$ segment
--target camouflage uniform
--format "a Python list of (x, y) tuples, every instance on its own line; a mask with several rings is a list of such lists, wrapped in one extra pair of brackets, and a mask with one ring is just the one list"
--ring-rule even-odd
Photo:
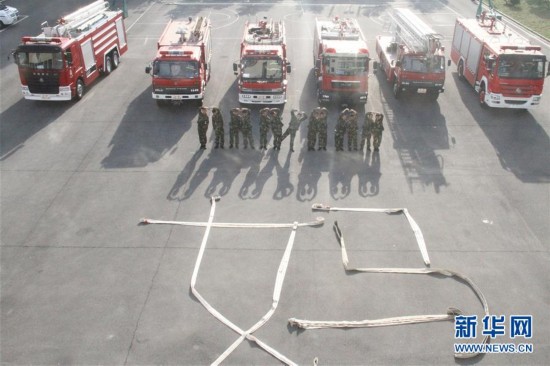
[(381, 142), (383, 130), (384, 130), (383, 123), (384, 114), (378, 113), (376, 115), (375, 122), (373, 126), (372, 135), (373, 133), (373, 141), (374, 151), (379, 151), (379, 147)]
[(367, 112), (365, 116), (365, 118), (362, 130), (361, 147), (362, 150), (366, 139), (367, 143), (367, 150), (370, 151), (371, 139), (373, 128), (374, 123), (376, 116), (377, 112)]
[(223, 150), (224, 146), (224, 124), (223, 117), (219, 108), (214, 107), (212, 110), (212, 124), (215, 134), (215, 148), (221, 147)]
[(200, 107), (197, 122), (199, 139), (200, 145), (200, 149), (206, 149), (207, 137), (207, 132), (209, 124), (209, 118), (207, 110), (205, 107)]
[(344, 137), (346, 132), (346, 128), (349, 110), (350, 109), (346, 108), (340, 114), (337, 121), (335, 129), (335, 143), (336, 151), (343, 151), (344, 139)]
[(254, 144), (252, 131), (251, 114), (250, 109), (246, 108), (241, 108), (241, 129), (243, 136), (243, 141), (245, 150), (249, 144), (252, 149), (254, 149)]
[(232, 108), (230, 112), (231, 119), (230, 120), (230, 128), (229, 132), (230, 136), (230, 147), (231, 149), (234, 145), (238, 150), (239, 146), (239, 134), (241, 127), (240, 109), (238, 108)]
[(293, 147), (296, 133), (300, 126), (301, 122), (307, 119), (307, 115), (303, 111), (299, 111), (294, 108), (291, 112), (291, 119), (288, 127), (282, 135), (280, 140), (283, 141), (290, 133), (290, 151), (294, 151)]
[(270, 109), (267, 107), (260, 110), (260, 149), (267, 149), (267, 134), (271, 124), (271, 120)]
[(322, 107), (320, 111), (320, 120), (317, 126), (318, 127), (317, 131), (319, 140), (319, 145), (318, 150), (322, 150), (326, 151), (327, 139), (327, 126), (328, 110), (324, 107)]
[(274, 150), (280, 150), (281, 144), (282, 130), (283, 124), (281, 120), (281, 115), (280, 117), (281, 112), (279, 108), (273, 108), (269, 111), (272, 117), (271, 122), (271, 127), (272, 133), (274, 137)]
[(354, 109), (350, 109), (348, 113), (348, 117), (346, 122), (346, 127), (348, 139), (348, 150), (352, 152), (352, 149), (357, 152), (357, 142), (358, 120), (358, 114)]
[[(308, 151), (314, 151), (318, 133), (319, 135), (319, 127), (321, 119), (321, 109), (322, 108), (318, 107), (314, 109), (310, 115), (308, 126), (308, 133), (307, 137), (308, 141)], [(320, 144), (319, 147), (320, 150)]]

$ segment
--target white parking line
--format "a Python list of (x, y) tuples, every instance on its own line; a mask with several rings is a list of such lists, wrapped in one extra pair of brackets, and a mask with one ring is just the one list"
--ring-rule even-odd
[(10, 25), (5, 26), (5, 28), (0, 30), (0, 33), (3, 32), (8, 29), (12, 26), (14, 26), (14, 25), (19, 23), (29, 17), (27, 16), (29, 15), (25, 15), (23, 16), (15, 22)]

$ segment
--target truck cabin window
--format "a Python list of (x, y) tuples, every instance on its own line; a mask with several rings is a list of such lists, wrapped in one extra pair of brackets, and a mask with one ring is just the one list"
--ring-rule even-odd
[(281, 58), (244, 58), (242, 62), (242, 78), (247, 81), (258, 80), (281, 81), (283, 76), (283, 63)]
[(153, 66), (153, 76), (164, 78), (179, 78), (190, 79), (195, 78), (199, 76), (199, 69), (198, 62), (194, 61), (156, 61)]
[(26, 68), (41, 70), (59, 70), (63, 69), (63, 60), (61, 52), (45, 53), (47, 52), (29, 52), (19, 51), (16, 58), (19, 66)]
[(408, 56), (404, 56), (402, 62), (402, 67), (404, 71), (425, 73), (429, 73), (433, 72), (438, 73), (445, 73), (445, 59), (443, 56), (421, 57)]
[(366, 57), (329, 57), (331, 56), (325, 58), (327, 67), (328, 74), (337, 75), (342, 75), (347, 76), (356, 75), (368, 72), (368, 67), (369, 59)]
[(498, 65), (498, 76), (502, 78), (519, 79), (539, 79), (544, 78), (545, 62), (546, 61), (544, 57), (521, 56), (522, 57), (503, 56), (499, 58)]

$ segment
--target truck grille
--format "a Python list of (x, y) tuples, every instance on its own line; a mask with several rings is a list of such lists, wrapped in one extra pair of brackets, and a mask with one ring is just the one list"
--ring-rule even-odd
[(534, 94), (534, 89), (532, 86), (528, 85), (501, 85), (501, 91), (503, 95), (509, 97), (513, 97), (530, 96)]
[(26, 76), (27, 84), (31, 93), (36, 94), (59, 94), (59, 73), (28, 72)]
[(176, 95), (181, 94), (194, 94), (198, 93), (197, 89), (199, 88), (195, 87), (191, 88), (185, 87), (171, 87), (167, 88), (163, 88), (163, 90), (162, 94), (172, 94)]
[(359, 89), (360, 87), (360, 82), (358, 81), (344, 81), (334, 80), (330, 82), (333, 89)]

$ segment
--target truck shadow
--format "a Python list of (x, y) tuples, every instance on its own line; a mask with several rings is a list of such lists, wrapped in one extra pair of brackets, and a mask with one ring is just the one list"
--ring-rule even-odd
[[(74, 105), (72, 102), (43, 102), (26, 100), (22, 98), (0, 114), (0, 162), (7, 159), (25, 146), (25, 142), (41, 130), (57, 119)], [(39, 115), (40, 119), (35, 118)]]
[(457, 73), (453, 73), (458, 92), (464, 105), (468, 110), (495, 149), (498, 158), (503, 169), (512, 173), (523, 182), (536, 183), (550, 183), (550, 140), (548, 135), (530, 112), (526, 111), (503, 109), (484, 109), (479, 105), (477, 95), (471, 86), (459, 79)]
[(439, 103), (429, 100), (422, 95), (403, 95), (400, 100), (396, 100), (383, 72), (378, 70), (377, 77), (379, 88), (380, 98), (385, 116), (386, 134), (390, 133), (393, 140), (393, 146), (397, 152), (411, 192), (414, 192), (414, 183), (419, 182), (423, 188), (431, 185), (436, 193), (449, 184), (443, 174), (444, 160), (442, 156), (437, 154), (436, 150), (449, 150), (449, 137), (445, 118), (441, 113)]
[(192, 125), (192, 120), (196, 117), (198, 109), (195, 107), (166, 105), (161, 108), (156, 107), (156, 102), (152, 100), (150, 87), (146, 87), (129, 105), (114, 135), (109, 144), (111, 150), (108, 156), (103, 159), (101, 163), (104, 168), (111, 169), (134, 167), (144, 167), (151, 163), (156, 162), (166, 154), (175, 152), (176, 146), (181, 137)]

